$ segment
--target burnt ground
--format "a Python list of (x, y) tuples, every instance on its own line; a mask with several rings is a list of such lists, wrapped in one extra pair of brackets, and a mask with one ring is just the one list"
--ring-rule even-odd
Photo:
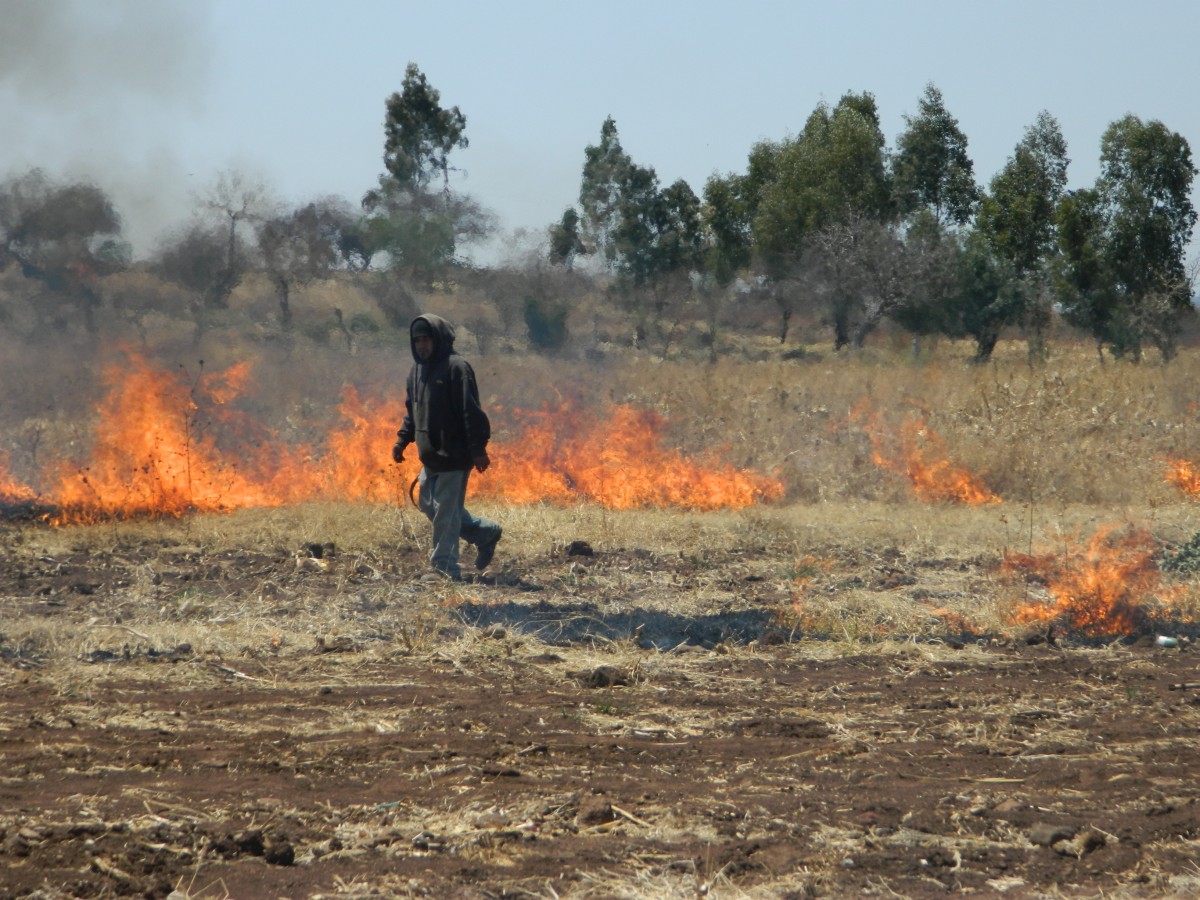
[[(1162, 649), (1151, 637), (1103, 644), (993, 636), (837, 640), (789, 631), (785, 614), (794, 587), (770, 547), (667, 557), (640, 551), (532, 555), (476, 584), (421, 583), (419, 552), (197, 548), (172, 539), (38, 551), (9, 526), (0, 563), (0, 897), (717, 897), (904, 896), (1190, 896), (1200, 890), (1200, 808), (1196, 803), (1200, 683), (1193, 643)], [(934, 589), (939, 563), (891, 557), (885, 567), (849, 552), (828, 579), (911, 602)], [(960, 561), (946, 560), (964, 594), (983, 573)]]

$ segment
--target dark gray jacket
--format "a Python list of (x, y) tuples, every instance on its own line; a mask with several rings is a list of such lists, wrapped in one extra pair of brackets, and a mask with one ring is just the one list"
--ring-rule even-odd
[[(469, 363), (453, 351), (454, 329), (450, 323), (436, 315), (424, 314), (414, 319), (410, 326), (410, 340), (414, 361), (406, 386), (406, 414), (398, 435), (401, 444), (416, 443), (421, 462), (430, 472), (470, 470), (475, 459), (484, 454), (490, 437), (490, 421), (481, 407), (474, 373)], [(434, 335), (434, 352), (427, 363), (417, 357), (412, 338), (412, 327), (420, 320), (427, 321)]]

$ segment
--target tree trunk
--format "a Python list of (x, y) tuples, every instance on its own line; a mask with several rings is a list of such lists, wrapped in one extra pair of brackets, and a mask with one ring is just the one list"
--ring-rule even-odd
[(989, 362), (998, 341), (999, 333), (988, 331), (975, 336), (977, 345), (977, 349), (974, 362), (978, 364)]
[(280, 308), (280, 317), (281, 327), (284, 332), (291, 332), (293, 325), (292, 312), (290, 308), (290, 285), (286, 279), (278, 278), (275, 283), (277, 296)]

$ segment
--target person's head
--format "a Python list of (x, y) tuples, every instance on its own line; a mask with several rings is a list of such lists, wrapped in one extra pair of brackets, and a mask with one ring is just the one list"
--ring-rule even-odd
[(411, 325), (411, 336), (414, 355), (422, 362), (427, 362), (433, 357), (436, 346), (434, 331), (430, 323), (424, 317), (418, 317)]
[(431, 313), (423, 313), (412, 320), (410, 327), (410, 337), (413, 356), (416, 362), (425, 364), (434, 362), (453, 353), (454, 349), (455, 331), (451, 323), (439, 316)]

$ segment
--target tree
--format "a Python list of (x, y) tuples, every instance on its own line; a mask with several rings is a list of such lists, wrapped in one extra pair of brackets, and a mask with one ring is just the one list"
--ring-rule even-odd
[(1064, 194), (1069, 162), (1066, 143), (1056, 119), (1044, 110), (1029, 128), (1000, 172), (993, 178), (988, 192), (980, 202), (976, 223), (995, 251), (1011, 262), (1018, 275), (1023, 277), (1038, 271), (1055, 246), (1055, 216), (1058, 205)]
[(1174, 355), (1178, 319), (1191, 310), (1191, 286), (1186, 272), (1185, 255), (1198, 216), (1189, 198), (1196, 170), (1187, 140), (1157, 121), (1145, 122), (1130, 114), (1107, 128), (1101, 140), (1101, 172), (1097, 185), (1107, 220), (1106, 254), (1116, 287), (1138, 323), (1138, 339), (1151, 338), (1166, 360)]
[(386, 174), (379, 179), (379, 187), (366, 195), (362, 203), (368, 214), (359, 231), (365, 250), (371, 260), (385, 254), (384, 267), (428, 287), (438, 280), (439, 275), (456, 262), (458, 247), (485, 238), (494, 228), (494, 217), (468, 196), (453, 193), (442, 196), (436, 205), (431, 205), (426, 197), (414, 192)]
[(1025, 286), (1009, 261), (998, 256), (980, 233), (974, 232), (966, 237), (964, 249), (958, 258), (957, 281), (949, 301), (951, 332), (970, 336), (976, 343), (975, 361), (981, 363), (989, 360), (1004, 329), (1020, 321), (1026, 305)]
[(292, 330), (293, 320), (290, 302), (292, 291), (328, 274), (334, 267), (338, 258), (338, 243), (341, 219), (331, 204), (314, 202), (270, 218), (261, 223), (257, 231), (258, 248), (268, 275), (274, 288), (280, 309), (280, 324), (285, 333)]
[(576, 257), (588, 253), (581, 236), (581, 220), (575, 207), (568, 207), (564, 212), (560, 221), (548, 229), (549, 246), (548, 255), (550, 262), (570, 270)]
[(48, 314), (61, 322), (62, 309), (72, 309), (82, 317), (87, 333), (97, 332), (95, 314), (101, 303), (97, 279), (128, 266), (131, 255), (129, 245), (121, 239), (121, 219), (107, 194), (97, 186), (81, 182), (57, 184), (38, 169), (0, 186), (0, 270), (16, 261), (25, 277), (37, 282), (44, 290), (35, 303), (36, 331), (43, 330)]
[(962, 249), (958, 233), (938, 221), (931, 209), (920, 210), (909, 219), (902, 237), (911, 263), (911, 293), (888, 316), (914, 335), (914, 352), (919, 351), (920, 337), (941, 334), (956, 337), (965, 335), (955, 304), (957, 295)]
[(592, 251), (597, 252), (606, 265), (614, 266), (617, 254), (614, 235), (619, 224), (622, 187), (629, 181), (632, 160), (622, 149), (615, 120), (609, 115), (602, 124), (599, 144), (586, 146), (579, 195), (579, 205), (582, 212), (583, 236), (590, 242)]
[(1196, 170), (1187, 141), (1157, 121), (1146, 123), (1134, 116), (1127, 116), (1107, 128), (1101, 140), (1101, 172), (1094, 189), (1075, 192), (1062, 200), (1058, 217), (1060, 259), (1055, 274), (1055, 286), (1067, 320), (1091, 333), (1101, 351), (1106, 345), (1114, 356), (1139, 360), (1146, 340), (1155, 344), (1166, 361), (1176, 352), (1180, 318), (1191, 311), (1191, 279), (1185, 265), (1185, 253), (1197, 216), (1189, 197)]
[[(664, 353), (672, 337), (662, 328), (663, 318), (670, 303), (690, 290), (689, 276), (701, 265), (703, 234), (700, 200), (685, 181), (679, 180), (662, 189), (654, 168), (637, 165), (621, 147), (615, 121), (609, 116), (602, 125), (600, 143), (586, 147), (580, 187), (580, 206), (583, 211), (583, 231), (618, 278), (618, 288), (626, 292), (634, 304), (639, 335), (649, 323), (664, 340)], [(649, 304), (642, 302), (648, 294)]]
[(617, 275), (635, 298), (643, 292), (649, 292), (650, 305), (647, 311), (642, 303), (638, 307), (639, 318), (649, 311), (650, 324), (663, 341), (663, 353), (669, 348), (673, 329), (664, 331), (663, 324), (668, 307), (690, 291), (690, 277), (701, 265), (703, 238), (699, 199), (682, 178), (660, 191), (655, 170), (634, 165), (629, 168), (619, 203), (619, 222), (613, 237), (617, 253)]
[(731, 174), (723, 177), (714, 175), (706, 181), (702, 214), (708, 240), (705, 256), (705, 269), (720, 287), (727, 287), (739, 272), (750, 266), (753, 243), (750, 216), (750, 199), (747, 195), (748, 177)]
[(1069, 162), (1066, 143), (1058, 123), (1048, 112), (1043, 111), (1029, 128), (1002, 169), (992, 180), (988, 193), (981, 198), (976, 218), (976, 227), (995, 253), (1011, 265), (1017, 277), (1026, 282), (1025, 296), (1030, 301), (1024, 317), (1037, 335), (1032, 347), (1040, 354), (1043, 332), (1051, 317), (1046, 262), (1054, 252), (1057, 209), (1064, 195)]
[(466, 148), (469, 142), (465, 134), (466, 117), (457, 106), (447, 109), (440, 106), (440, 92), (431, 86), (416, 64), (410, 62), (407, 67), (401, 91), (391, 95), (386, 102), (384, 165), (387, 173), (400, 184), (421, 194), (433, 177), (442, 176), (444, 192), (449, 192), (449, 155), (456, 148)]
[[(752, 153), (751, 169), (757, 168), (764, 181), (751, 189), (755, 197), (752, 227), (757, 256), (767, 278), (778, 286), (794, 274), (808, 239), (829, 225), (849, 222), (854, 215), (881, 222), (891, 218), (890, 187), (885, 165), (885, 146), (873, 95), (847, 93), (832, 110), (821, 103), (810, 116), (800, 136), (777, 145), (759, 144)], [(785, 340), (792, 304), (780, 294), (776, 298), (785, 317), (781, 336)]]
[(917, 117), (904, 116), (906, 127), (897, 139), (897, 151), (893, 164), (894, 186), (899, 209), (907, 215), (921, 207), (930, 209), (940, 223), (961, 225), (969, 221), (978, 198), (978, 190), (973, 179), (973, 163), (967, 152), (967, 138), (960, 129), (957, 120), (947, 110), (940, 90), (929, 83), (919, 103)]
[(246, 256), (241, 237), (235, 232), (231, 237), (223, 227), (196, 221), (180, 232), (170, 237), (159, 247), (152, 264), (154, 269), (166, 280), (184, 289), (191, 299), (189, 304), (195, 328), (193, 341), (198, 345), (209, 326), (214, 312), (229, 307), (229, 298), (246, 271)]
[(1065, 320), (1094, 337), (1101, 362), (1105, 345), (1111, 346), (1116, 356), (1122, 356), (1136, 345), (1128, 318), (1122, 311), (1122, 305), (1106, 261), (1104, 211), (1099, 193), (1094, 189), (1082, 189), (1063, 195), (1056, 213), (1056, 224), (1058, 252), (1052, 272), (1053, 289)]
[[(449, 181), (449, 156), (456, 148), (467, 148), (466, 117), (457, 107), (442, 108), (439, 93), (413, 63), (408, 64), (402, 89), (386, 100), (384, 170), (377, 187), (364, 194), (362, 205), (368, 216), (353, 232), (360, 246), (359, 254), (368, 261), (380, 252), (387, 253), (388, 265), (428, 285), (435, 282), (439, 273), (454, 262), (460, 244), (485, 236), (492, 228), (492, 216), (468, 197), (452, 194)], [(431, 181), (440, 176), (443, 185), (440, 193), (430, 190)]]
[(720, 176), (713, 174), (706, 183), (703, 196), (702, 215), (705, 242), (702, 260), (703, 275), (696, 282), (697, 295), (702, 305), (708, 328), (707, 340), (710, 351), (710, 361), (716, 361), (717, 324), (735, 278), (750, 265), (753, 247), (750, 217), (749, 177), (732, 174)]
[(829, 225), (812, 237), (805, 262), (811, 293), (823, 297), (835, 335), (835, 350), (848, 346), (861, 348), (867, 338), (885, 318), (893, 318), (943, 292), (944, 273), (937, 269), (942, 263), (937, 246), (926, 240), (920, 229), (904, 233), (896, 225), (853, 216), (848, 222)]

